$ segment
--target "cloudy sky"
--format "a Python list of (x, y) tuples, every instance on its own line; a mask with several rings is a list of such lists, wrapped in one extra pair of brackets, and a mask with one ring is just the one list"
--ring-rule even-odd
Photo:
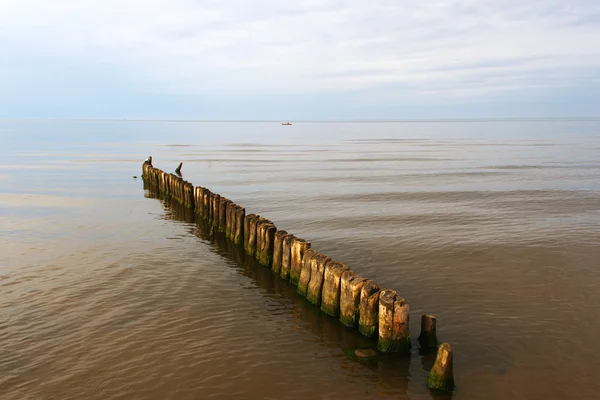
[(600, 116), (600, 0), (429, 0), (424, 2), (399, 0), (163, 0), (0, 0), (0, 118), (44, 117), (230, 119), (319, 119)]

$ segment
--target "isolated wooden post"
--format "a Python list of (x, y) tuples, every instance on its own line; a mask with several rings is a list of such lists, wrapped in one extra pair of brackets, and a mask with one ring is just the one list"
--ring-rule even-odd
[(436, 317), (429, 315), (422, 315), (421, 320), (421, 328), (420, 335), (418, 338), (420, 345), (423, 350), (437, 348), (439, 343), (437, 337), (436, 327), (437, 325)]
[(295, 238), (293, 234), (289, 234), (284, 236), (282, 246), (282, 262), (280, 272), (280, 277), (283, 279), (289, 280), (291, 265), (291, 261), (292, 257), (291, 255), (292, 247)]
[(409, 310), (408, 302), (392, 290), (381, 290), (379, 298), (378, 332), (379, 330), (378, 349), (382, 352), (388, 352), (409, 353), (410, 349)]
[(340, 301), (340, 322), (345, 325), (354, 328), (358, 328), (360, 306), (361, 292), (363, 285), (367, 279), (356, 275), (352, 270), (343, 271), (341, 278)]
[(374, 281), (368, 280), (362, 285), (359, 318), (359, 331), (364, 335), (368, 337), (376, 337), (378, 328), (378, 319), (379, 299), (380, 287)]
[(340, 300), (341, 278), (342, 274), (349, 269), (345, 264), (339, 262), (331, 261), (326, 264), (322, 292), (321, 310), (327, 314), (335, 317), (339, 317), (340, 305)]
[(316, 269), (316, 264), (319, 253), (313, 249), (307, 249), (304, 254), (303, 259), (302, 266), (299, 279), (297, 289), (297, 293), (306, 298), (308, 290), (308, 286), (310, 281), (312, 266), (313, 261)]
[(307, 300), (313, 304), (317, 306), (321, 305), (322, 296), (322, 292), (324, 277), (325, 268), (327, 263), (331, 261), (331, 258), (327, 256), (319, 254), (316, 258), (316, 266), (314, 265), (315, 263), (311, 263), (311, 274), (307, 294)]
[(290, 282), (293, 284), (297, 284), (299, 280), (302, 263), (303, 256), (306, 250), (311, 247), (311, 243), (302, 239), (294, 237), (292, 245), (291, 259), (290, 274)]
[(428, 378), (428, 387), (435, 391), (452, 392), (455, 386), (453, 372), (453, 354), (451, 346), (447, 343), (443, 343), (438, 349), (436, 360)]
[(279, 274), (281, 269), (282, 262), (283, 246), (283, 238), (287, 235), (287, 231), (282, 230), (278, 230), (275, 234), (274, 238), (273, 255), (273, 259), (271, 269), (275, 274)]
[(245, 208), (239, 207), (241, 206), (236, 206), (235, 209), (235, 216), (234, 214), (235, 221), (233, 229), (234, 229), (233, 242), (237, 245), (242, 244), (245, 234), (244, 230), (245, 212)]

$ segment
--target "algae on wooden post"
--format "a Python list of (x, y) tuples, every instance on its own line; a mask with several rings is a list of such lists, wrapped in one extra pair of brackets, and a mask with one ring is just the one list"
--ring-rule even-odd
[(288, 234), (287, 231), (280, 230), (275, 233), (274, 239), (273, 254), (273, 259), (271, 269), (275, 274), (279, 274), (281, 269), (282, 262), (283, 246), (283, 241), (284, 237)]
[(282, 246), (282, 262), (280, 270), (280, 278), (288, 280), (290, 275), (291, 263), (292, 255), (291, 257), (292, 246), (295, 238), (293, 234), (289, 234), (284, 236)]
[(359, 317), (359, 331), (364, 335), (368, 337), (376, 337), (378, 329), (378, 319), (379, 299), (380, 287), (373, 280), (366, 280), (361, 290), (361, 295)]
[(303, 256), (306, 250), (311, 247), (311, 243), (302, 239), (298, 238), (294, 238), (292, 245), (291, 259), (290, 274), (290, 282), (293, 284), (297, 284), (300, 276), (300, 272), (302, 267)]
[(389, 352), (408, 353), (410, 349), (409, 312), (409, 304), (393, 290), (381, 290), (379, 298), (379, 303), (378, 328), (379, 332), (378, 345), (378, 349), (383, 352)]
[(326, 264), (322, 292), (321, 310), (327, 314), (335, 317), (339, 317), (340, 303), (341, 277), (344, 272), (348, 270), (348, 267), (344, 264), (339, 262), (331, 261)]
[(422, 315), (421, 320), (421, 328), (420, 335), (418, 338), (419, 343), (422, 350), (437, 348), (439, 343), (437, 337), (436, 328), (437, 324), (435, 316), (427, 315)]
[(321, 306), (323, 284), (324, 278), (324, 274), (327, 263), (331, 261), (330, 257), (320, 254), (316, 256), (316, 263), (311, 263), (311, 273), (310, 280), (308, 286), (307, 297), (306, 297), (308, 301), (317, 306)]
[(435, 362), (428, 379), (428, 387), (434, 391), (453, 392), (455, 385), (453, 373), (453, 354), (451, 346), (447, 343), (444, 343), (439, 346)]
[(304, 297), (307, 297), (308, 287), (310, 281), (312, 266), (313, 261), (316, 269), (317, 256), (320, 254), (312, 248), (305, 251), (303, 258), (303, 261), (297, 288), (297, 292)]
[(341, 278), (340, 301), (340, 322), (345, 325), (354, 328), (358, 328), (360, 305), (361, 291), (366, 279), (356, 275), (352, 270), (343, 271)]

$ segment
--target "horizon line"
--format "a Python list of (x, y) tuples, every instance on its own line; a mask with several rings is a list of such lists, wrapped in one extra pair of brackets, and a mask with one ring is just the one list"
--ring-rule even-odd
[(463, 117), (441, 118), (398, 118), (386, 119), (382, 118), (364, 119), (283, 119), (186, 119), (160, 118), (53, 118), (4, 118), (0, 117), (0, 122), (9, 121), (21, 121), (38, 122), (51, 121), (78, 122), (152, 122), (175, 123), (279, 123), (287, 122), (294, 123), (391, 123), (414, 122), (520, 122), (581, 121), (600, 121), (600, 116), (582, 116), (578, 117)]

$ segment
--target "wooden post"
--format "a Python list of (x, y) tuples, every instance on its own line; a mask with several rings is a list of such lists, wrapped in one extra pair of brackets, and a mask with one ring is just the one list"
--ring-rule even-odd
[(219, 213), (220, 195), (218, 194), (213, 194), (212, 199), (212, 213), (211, 211), (212, 218), (211, 222), (212, 226), (217, 227), (218, 227), (219, 219)]
[(312, 262), (315, 262), (315, 267), (316, 269), (316, 264), (319, 253), (311, 248), (306, 250), (303, 257), (302, 268), (301, 270), (297, 288), (297, 292), (304, 297), (306, 297), (308, 292), (308, 286), (310, 281), (312, 266)]
[(280, 273), (282, 263), (283, 245), (283, 238), (287, 235), (287, 231), (280, 230), (275, 233), (274, 239), (273, 254), (273, 258), (271, 270), (276, 274)]
[(361, 291), (366, 279), (357, 275), (352, 271), (348, 270), (343, 272), (341, 278), (340, 303), (340, 322), (345, 325), (354, 328), (358, 328), (361, 295)]
[(335, 317), (339, 317), (340, 305), (340, 300), (341, 278), (342, 274), (349, 269), (345, 264), (333, 261), (330, 261), (325, 268), (324, 278), (322, 294), (321, 310), (327, 314)]
[(247, 228), (246, 230), (246, 225), (244, 231), (246, 239), (246, 243), (245, 248), (246, 253), (252, 256), (254, 256), (256, 252), (256, 237), (257, 225), (261, 218), (260, 216), (254, 214), (246, 215)]
[(242, 245), (245, 234), (244, 230), (245, 212), (245, 208), (236, 205), (235, 207), (234, 220), (235, 222), (233, 227), (234, 231), (233, 238), (233, 242), (237, 245)]
[(232, 202), (228, 199), (224, 197), (220, 199), (219, 206), (219, 211), (218, 230), (221, 232), (225, 232), (226, 228), (227, 220), (227, 211), (229, 206)]
[(303, 256), (306, 250), (311, 247), (311, 243), (302, 239), (294, 237), (292, 245), (291, 259), (290, 272), (290, 282), (293, 284), (297, 284), (299, 280), (302, 263)]
[(422, 350), (437, 348), (439, 344), (437, 337), (436, 328), (437, 322), (435, 316), (427, 315), (422, 315), (421, 320), (421, 328), (420, 335), (418, 338), (419, 343)]
[(409, 310), (409, 306), (405, 299), (397, 295), (396, 291), (390, 290), (381, 290), (379, 298), (378, 332), (379, 331), (378, 348), (381, 352), (385, 352), (410, 353)]
[(311, 274), (307, 294), (307, 300), (313, 304), (317, 306), (321, 306), (323, 284), (325, 268), (327, 263), (332, 259), (324, 255), (319, 254), (316, 258), (316, 266), (314, 265), (315, 263), (311, 263)]
[(364, 335), (368, 337), (376, 337), (378, 328), (378, 319), (379, 299), (380, 287), (374, 281), (368, 280), (363, 284), (361, 291), (359, 318), (359, 331)]
[(273, 255), (273, 248), (274, 236), (276, 231), (276, 227), (270, 221), (266, 220), (260, 224), (259, 231), (256, 235), (261, 237), (260, 244), (260, 248), (258, 252), (258, 262), (267, 267), (271, 266)]
[(451, 347), (448, 343), (444, 343), (439, 346), (435, 362), (428, 379), (428, 387), (435, 391), (452, 392), (455, 386), (453, 372), (453, 352)]
[(291, 266), (291, 253), (293, 244), (295, 238), (293, 234), (289, 234), (284, 236), (282, 246), (282, 262), (280, 272), (280, 277), (287, 280), (289, 279)]

